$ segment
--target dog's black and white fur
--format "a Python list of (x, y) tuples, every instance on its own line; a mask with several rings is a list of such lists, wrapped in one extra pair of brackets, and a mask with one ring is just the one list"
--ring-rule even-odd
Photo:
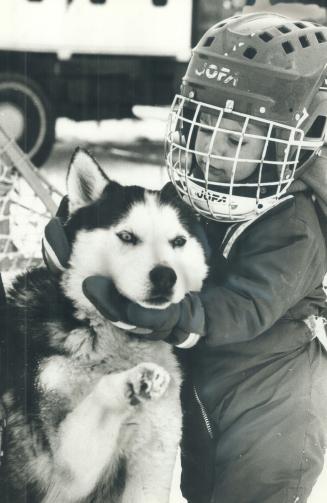
[[(97, 164), (86, 152), (79, 150), (72, 159), (67, 179), (70, 215), (65, 228), (71, 247), (69, 266), (59, 278), (53, 276), (44, 268), (33, 269), (17, 278), (9, 294), (8, 311), (8, 329), (2, 341), (6, 366), (2, 368), (2, 399), (7, 418), (1, 502), (6, 503), (92, 503), (167, 503), (181, 427), (181, 415), (179, 399), (180, 371), (170, 345), (164, 341), (152, 342), (129, 334), (114, 326), (100, 314), (82, 293), (82, 282), (87, 276), (98, 275), (111, 276), (121, 293), (135, 302), (148, 307), (165, 308), (172, 302), (179, 302), (188, 291), (199, 291), (207, 272), (203, 249), (194, 232), (195, 221), (192, 213), (167, 186), (160, 191), (149, 191), (137, 186), (124, 187), (108, 179)], [(152, 269), (162, 265), (175, 272), (176, 282), (163, 282), (161, 286), (153, 283)]]

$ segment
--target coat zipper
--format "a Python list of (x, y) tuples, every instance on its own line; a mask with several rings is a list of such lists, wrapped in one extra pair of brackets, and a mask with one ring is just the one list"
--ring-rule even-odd
[(6, 426), (6, 419), (4, 418), (0, 418), (0, 469), (3, 463), (4, 453), (4, 438)]
[(205, 408), (197, 392), (197, 390), (195, 386), (193, 386), (194, 394), (196, 400), (199, 406), (201, 413), (203, 419), (208, 433), (211, 439), (213, 439), (213, 434), (212, 427)]

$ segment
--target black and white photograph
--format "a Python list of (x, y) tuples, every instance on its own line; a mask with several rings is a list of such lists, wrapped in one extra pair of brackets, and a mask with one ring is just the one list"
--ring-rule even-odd
[(0, 0), (0, 503), (327, 503), (327, 0)]

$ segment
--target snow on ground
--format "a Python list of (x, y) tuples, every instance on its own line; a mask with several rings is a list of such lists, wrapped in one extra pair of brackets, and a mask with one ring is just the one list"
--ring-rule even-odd
[(166, 126), (165, 120), (169, 114), (165, 109), (160, 113), (153, 107), (134, 107), (138, 117), (143, 117), (146, 113), (147, 119), (104, 120), (99, 123), (93, 121), (77, 122), (64, 118), (57, 119), (56, 130), (57, 142), (51, 156), (41, 171), (56, 187), (63, 191), (65, 190), (65, 175), (71, 155), (78, 145), (88, 149), (95, 157), (111, 178), (126, 184), (138, 184), (152, 189), (161, 188), (168, 178), (164, 165), (163, 148), (163, 142)]
[[(93, 122), (77, 123), (67, 119), (58, 119), (56, 128), (57, 142), (51, 156), (40, 172), (59, 189), (65, 193), (65, 177), (70, 158), (76, 146), (82, 146), (88, 148), (111, 178), (125, 184), (137, 184), (156, 189), (162, 187), (168, 179), (163, 158), (163, 140), (165, 132), (165, 123), (168, 113), (166, 109), (157, 109), (149, 107), (139, 107), (135, 109), (135, 113), (140, 119), (108, 120), (99, 123)], [(327, 503), (327, 468), (318, 482), (308, 503)], [(179, 487), (180, 467), (177, 461), (172, 492), (170, 503), (181, 503), (185, 501), (180, 494)]]

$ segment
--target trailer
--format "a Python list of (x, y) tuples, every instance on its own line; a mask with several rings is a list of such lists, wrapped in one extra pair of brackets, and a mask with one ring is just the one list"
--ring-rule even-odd
[(230, 0), (226, 3), (216, 0), (1, 0), (0, 15), (1, 20), (0, 41), (0, 123), (34, 163), (39, 166), (47, 159), (55, 138), (55, 121), (57, 117), (63, 116), (78, 120), (97, 120), (130, 116), (133, 104), (154, 105), (168, 105), (176, 91), (190, 55), (191, 47), (210, 24), (224, 17), (231, 15), (244, 4), (243, 0)]

